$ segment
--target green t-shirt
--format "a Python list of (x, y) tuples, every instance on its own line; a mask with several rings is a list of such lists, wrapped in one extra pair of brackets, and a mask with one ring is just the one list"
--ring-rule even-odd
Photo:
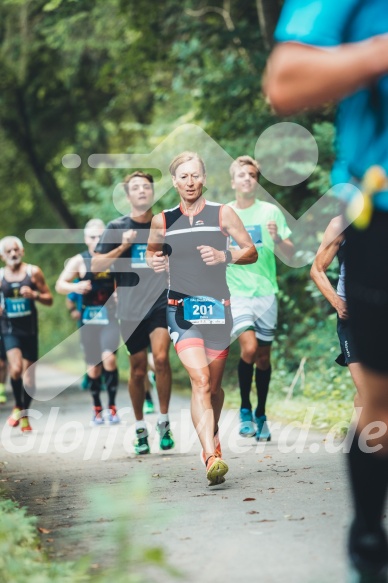
[[(227, 267), (227, 282), (232, 296), (257, 297), (270, 295), (278, 292), (278, 288), (276, 276), (276, 265), (274, 252), (274, 243), (267, 229), (267, 222), (276, 221), (279, 236), (283, 239), (289, 238), (291, 232), (281, 211), (273, 204), (262, 201), (256, 199), (253, 205), (245, 209), (236, 208), (236, 201), (228, 203), (239, 216), (255, 244), (258, 251), (258, 259), (256, 263), (247, 265), (240, 265), (232, 264)], [(231, 247), (237, 245), (231, 240)]]

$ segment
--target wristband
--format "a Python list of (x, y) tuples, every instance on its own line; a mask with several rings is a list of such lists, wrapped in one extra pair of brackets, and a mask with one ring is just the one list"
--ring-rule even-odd
[(232, 255), (230, 250), (224, 250), (225, 259), (225, 263), (228, 264), (232, 263)]
[(284, 240), (278, 235), (276, 239), (274, 241), (275, 245), (278, 245)]

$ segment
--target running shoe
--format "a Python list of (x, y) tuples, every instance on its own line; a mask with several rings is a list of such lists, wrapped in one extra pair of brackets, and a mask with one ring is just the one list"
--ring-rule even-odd
[(18, 426), (20, 421), (20, 417), (21, 409), (16, 407), (14, 407), (12, 413), (8, 418), (7, 421), (8, 425), (12, 427), (16, 427)]
[(387, 539), (384, 531), (375, 534), (369, 533), (364, 534), (359, 532), (354, 522), (350, 529), (349, 544), (349, 549), (350, 565), (348, 573), (348, 583), (388, 583), (388, 548)]
[(147, 429), (143, 428), (136, 430), (136, 439), (134, 444), (135, 452), (138, 455), (150, 454), (150, 448), (148, 442), (148, 434)]
[(5, 385), (3, 384), (4, 383), (0, 384), (0, 404), (4, 404), (7, 402), (7, 398), (5, 389)]
[(30, 426), (29, 419), (28, 417), (23, 417), (20, 419), (20, 423), (21, 431), (23, 432), (27, 432), (32, 431), (32, 427)]
[(146, 414), (150, 414), (154, 413), (155, 407), (154, 409), (154, 404), (152, 399), (151, 397), (145, 399), (143, 407), (143, 413)]
[(226, 463), (218, 456), (213, 455), (208, 458), (206, 465), (206, 476), (208, 480), (208, 485), (213, 486), (221, 484), (225, 482), (225, 478), (224, 477), (228, 470), (229, 469)]
[(108, 419), (109, 419), (109, 423), (112, 425), (118, 424), (120, 423), (120, 419), (117, 413), (117, 409), (116, 406), (110, 406), (110, 411)]
[(256, 434), (256, 430), (255, 425), (253, 421), (252, 411), (250, 409), (246, 409), (242, 408), (240, 411), (240, 418), (239, 435), (243, 437), (252, 437)]
[(160, 448), (164, 451), (169, 450), (173, 448), (175, 444), (171, 430), (169, 422), (164, 422), (160, 423), (157, 423), (156, 430), (158, 431), (160, 438)]
[(271, 435), (267, 422), (267, 417), (264, 415), (259, 417), (255, 417), (256, 425), (257, 423), (257, 428), (255, 436), (255, 439), (258, 441), (262, 440), (267, 441), (271, 441)]
[(92, 426), (99, 426), (105, 423), (102, 415), (102, 407), (94, 407), (94, 411), (93, 416), (91, 423)]

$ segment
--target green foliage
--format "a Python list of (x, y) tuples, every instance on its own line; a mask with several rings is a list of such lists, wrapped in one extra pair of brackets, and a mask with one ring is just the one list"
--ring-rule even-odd
[(177, 578), (181, 574), (169, 564), (163, 550), (159, 547), (149, 546), (137, 543), (136, 528), (146, 516), (149, 521), (150, 508), (146, 506), (149, 494), (145, 478), (138, 476), (135, 482), (130, 484), (122, 484), (111, 494), (105, 487), (93, 488), (90, 493), (92, 507), (88, 509), (88, 516), (103, 516), (108, 525), (104, 534), (101, 551), (104, 555), (109, 550), (115, 553), (113, 566), (102, 569), (97, 573), (91, 573), (91, 559), (87, 558), (74, 562), (58, 562), (49, 560), (41, 550), (36, 523), (36, 517), (29, 516), (25, 508), (19, 508), (13, 501), (0, 498), (0, 578), (3, 583), (95, 583), (108, 583), (112, 581), (119, 583), (149, 583), (152, 579), (149, 573), (150, 566), (154, 569), (156, 581), (161, 570)]
[(87, 566), (83, 562), (75, 563), (52, 563), (46, 559), (40, 549), (40, 545), (37, 535), (36, 518), (27, 515), (25, 508), (19, 508), (10, 500), (0, 500), (0, 578), (3, 583), (73, 583), (91, 580), (87, 574)]
[[(279, 120), (272, 114), (261, 91), (261, 79), (268, 54), (259, 23), (256, 1), (226, 3), (218, 0), (212, 3), (170, 0), (165, 2), (109, 0), (5, 0), (0, 5), (0, 178), (4, 221), (0, 226), (0, 236), (14, 234), (24, 239), (29, 228), (53, 228), (71, 224), (82, 227), (90, 217), (101, 217), (106, 223), (126, 211), (119, 186), (125, 174), (133, 169), (92, 169), (86, 161), (93, 153), (150, 152), (174, 129), (183, 123), (196, 122), (231, 155), (254, 154), (257, 140), (262, 132)], [(309, 268), (290, 269), (278, 261), (280, 312), (278, 342), (273, 349), (280, 368), (293, 374), (303, 354), (317, 367), (317, 394), (327, 389), (326, 370), (318, 364), (318, 345), (326, 355), (335, 340), (323, 331), (329, 310), (309, 280)], [(319, 164), (310, 178), (293, 187), (280, 188), (262, 178), (262, 186), (296, 218), (305, 212), (330, 187), (330, 170), (333, 160), (333, 110), (329, 109), (293, 118), (313, 133), (319, 148)], [(40, 308), (41, 354), (51, 349), (75, 329), (64, 307), (64, 297), (55, 297), (54, 308)], [(26, 260), (41, 266), (52, 289), (66, 259), (81, 250), (82, 246), (26, 244)], [(284, 144), (274, 142), (268, 152), (280, 166), (287, 166), (294, 176), (302, 176), (305, 171), (302, 154), (287, 161)], [(63, 155), (77, 153), (81, 159), (80, 168), (68, 169), (61, 164)], [(155, 212), (176, 203), (176, 195), (172, 189), (155, 206)], [(317, 248), (321, 233), (314, 233), (309, 248)], [(274, 15), (280, 2), (271, 2)], [(229, 373), (236, 379), (235, 368)]]

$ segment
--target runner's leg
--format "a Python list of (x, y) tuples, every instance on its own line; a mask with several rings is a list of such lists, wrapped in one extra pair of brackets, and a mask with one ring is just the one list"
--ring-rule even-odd
[(136, 421), (143, 421), (143, 407), (145, 395), (145, 379), (147, 372), (147, 349), (145, 348), (142, 350), (129, 356), (130, 368), (130, 374), (128, 386), (129, 390), (129, 393), (133, 408)]
[(154, 328), (150, 335), (151, 347), (155, 371), (157, 392), (158, 392), (160, 412), (162, 414), (167, 414), (171, 395), (171, 370), (169, 360), (170, 337), (166, 328)]
[(270, 359), (271, 349), (271, 345), (261, 346), (260, 341), (257, 350), (257, 356), (255, 361), (256, 367), (255, 376), (255, 380), (257, 393), (258, 403), (255, 414), (257, 418), (265, 415), (265, 407), (268, 394), (271, 375), (271, 364)]
[(241, 400), (241, 409), (247, 409), (252, 410), (252, 406), (250, 400), (250, 394), (252, 382), (254, 365), (256, 358), (258, 345), (254, 330), (247, 330), (242, 332), (238, 338), (240, 346), (240, 360), (238, 366), (238, 375)]

